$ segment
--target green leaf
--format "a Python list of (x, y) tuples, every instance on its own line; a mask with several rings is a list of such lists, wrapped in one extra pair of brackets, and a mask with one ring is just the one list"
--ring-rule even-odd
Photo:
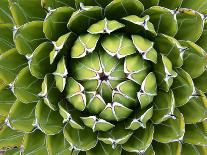
[(60, 92), (63, 92), (64, 89), (66, 84), (66, 80), (68, 73), (66, 66), (65, 57), (63, 56), (59, 62), (58, 62), (56, 71), (53, 73), (53, 74), (55, 78), (56, 83), (56, 87), (58, 88)]
[(9, 0), (9, 4), (12, 16), (15, 23), (18, 27), (26, 23), (33, 21), (44, 20), (44, 18), (46, 14), (44, 10), (41, 6), (41, 0), (32, 0), (28, 1), (20, 0)]
[(25, 132), (30, 132), (32, 131), (34, 127), (33, 128), (33, 123), (35, 119), (35, 108), (36, 104), (34, 103), (29, 104), (25, 104), (17, 100), (12, 106), (9, 113), (8, 118), (9, 123), (12, 128), (12, 129), (19, 130)]
[(169, 118), (167, 121), (163, 122), (162, 123), (155, 126), (154, 140), (155, 140), (162, 143), (167, 143), (182, 140), (185, 132), (185, 124), (183, 115), (178, 111), (180, 110), (175, 110), (174, 117), (175, 118)]
[(130, 138), (133, 134), (133, 132), (134, 131), (125, 129), (125, 127), (123, 123), (118, 123), (120, 124), (116, 124), (116, 125), (111, 131), (105, 132), (99, 132), (98, 137), (98, 139), (106, 144), (108, 144), (112, 145), (113, 150), (114, 149), (116, 148), (118, 144), (125, 144)]
[(55, 41), (62, 35), (68, 32), (69, 31), (67, 27), (67, 23), (71, 16), (74, 10), (73, 8), (64, 6), (66, 7), (60, 7), (54, 10), (49, 11), (49, 12), (46, 17), (43, 24), (43, 31), (46, 37), (51, 40)]
[[(189, 102), (183, 106), (182, 105), (179, 109), (180, 111), (183, 115), (185, 119), (185, 123), (187, 124), (191, 124), (195, 123), (200, 122), (207, 118), (207, 99), (205, 95), (202, 91), (197, 91), (197, 96), (191, 98)], [(192, 111), (193, 108), (193, 113)]]
[(113, 128), (114, 127), (116, 126), (112, 124), (111, 123), (106, 121), (102, 119), (100, 119), (95, 116), (89, 116), (87, 117), (81, 117), (82, 120), (84, 124), (88, 127), (92, 128), (94, 132), (95, 131), (107, 131)]
[(135, 116), (127, 121), (126, 125), (126, 129), (136, 130), (141, 127), (144, 128), (146, 128), (146, 125), (149, 120), (150, 120), (153, 115), (153, 107), (150, 107), (152, 108), (139, 110), (134, 114)]
[(206, 146), (201, 146), (193, 145), (185, 143), (185, 144), (182, 145), (182, 155), (190, 155), (188, 154), (193, 155), (206, 155), (207, 154), (207, 150)]
[(16, 76), (21, 69), (27, 65), (26, 60), (26, 58), (19, 54), (16, 49), (13, 48), (6, 52), (2, 54), (1, 53), (0, 62), (0, 78), (7, 84), (11, 84), (9, 83), (13, 82), (16, 77)]
[(139, 15), (143, 12), (144, 8), (143, 4), (138, 0), (117, 0), (113, 1), (107, 5), (104, 11), (105, 12), (105, 16), (109, 19), (117, 19), (130, 15), (134, 15), (141, 16)]
[(124, 27), (125, 25), (122, 24), (115, 20), (109, 20), (106, 18), (103, 20), (101, 20), (94, 24), (90, 26), (88, 30), (87, 31), (91, 34), (100, 34), (107, 33), (109, 34), (115, 31)]
[(14, 35), (14, 40), (16, 47), (17, 51), (21, 54), (25, 55), (30, 54), (32, 54), (35, 49), (42, 43), (45, 41), (47, 41), (44, 34), (42, 30), (43, 28), (43, 22), (41, 21), (33, 21), (28, 23), (27, 23), (23, 25), (19, 28), (17, 30), (15, 34)]
[(196, 0), (198, 1), (190, 0), (183, 0), (181, 7), (185, 8), (189, 8), (199, 12), (205, 14), (207, 13), (207, 1), (205, 0)]
[(46, 138), (44, 137), (46, 137), (44, 133), (43, 133), (39, 130), (35, 130), (34, 132), (25, 134), (23, 142), (23, 153), (26, 154), (36, 155), (43, 154), (41, 155), (45, 154), (45, 155), (49, 153), (47, 153), (46, 142)]
[(42, 84), (42, 89), (41, 93), (38, 94), (39, 96), (43, 98), (45, 104), (53, 110), (56, 110), (58, 107), (58, 103), (60, 99), (60, 94), (59, 90), (55, 87), (55, 83), (54, 76), (51, 74), (47, 74), (44, 79), (43, 83)]
[(207, 21), (204, 22), (204, 27), (203, 32), (201, 36), (197, 42), (195, 43), (198, 45), (206, 51), (207, 51), (207, 47), (206, 43), (207, 39)]
[(161, 122), (165, 121), (169, 118), (170, 118), (174, 117), (175, 101), (173, 92), (170, 89), (169, 92), (161, 91), (162, 90), (158, 91), (157, 96), (155, 97), (153, 102), (154, 106), (152, 119), (153, 123), (158, 124), (162, 123)]
[[(12, 48), (14, 48), (13, 35), (13, 26), (12, 24), (0, 24), (0, 54), (1, 54)], [(1, 19), (1, 15), (0, 13), (0, 17)], [(1, 20), (0, 22), (1, 23)]]
[(172, 10), (175, 10), (180, 7), (183, 2), (183, 0), (172, 0), (174, 1), (170, 0), (159, 0), (159, 4), (160, 6), (165, 7)]
[(176, 14), (178, 25), (178, 30), (176, 35), (175, 38), (179, 40), (188, 40), (194, 42), (195, 42), (199, 39), (202, 34), (203, 30), (204, 20), (201, 14), (198, 13), (193, 10), (188, 9), (184, 8), (180, 8), (178, 11), (177, 16)]
[(195, 91), (194, 85), (192, 80), (189, 74), (182, 69), (177, 69), (176, 71), (178, 75), (177, 76), (174, 80), (173, 84), (171, 88), (174, 94), (175, 98), (175, 103), (176, 107), (178, 107), (186, 104), (190, 99), (194, 93)]
[(0, 23), (3, 24), (8, 24), (8, 23), (12, 24), (12, 21), (11, 12), (10, 12), (8, 0), (1, 0), (0, 3)]
[(88, 151), (86, 151), (86, 154), (89, 155), (98, 155), (96, 154), (101, 155), (120, 155), (122, 151), (122, 149), (120, 145), (118, 146), (114, 149), (110, 146), (112, 145), (108, 145), (102, 142), (99, 142), (96, 146), (96, 147)]
[(13, 94), (11, 90), (10, 91), (8, 87), (3, 88), (5, 89), (0, 90), (0, 115), (7, 116), (11, 107), (15, 101), (16, 99), (16, 98)]
[(162, 155), (170, 154), (173, 155), (181, 155), (182, 146), (184, 146), (179, 142), (164, 143), (160, 143), (156, 142), (157, 143), (153, 143), (153, 148), (155, 152), (155, 154)]
[(196, 88), (204, 92), (205, 93), (207, 93), (207, 84), (206, 86), (207, 80), (207, 70), (205, 70), (203, 74), (200, 76), (194, 79), (193, 80), (194, 83)]
[(103, 39), (101, 43), (102, 46), (107, 53), (112, 56), (117, 56), (118, 58), (122, 58), (132, 54), (136, 53), (136, 49), (134, 45), (133, 44), (132, 40), (125, 35), (123, 34), (119, 34), (119, 33), (117, 34), (112, 34)]
[(205, 70), (205, 66), (207, 65), (207, 55), (205, 51), (200, 47), (194, 43), (189, 41), (181, 41), (181, 45), (187, 47), (187, 49), (185, 53), (184, 54), (184, 63), (182, 67), (186, 72), (188, 72), (193, 79), (202, 75)]
[(79, 10), (74, 12), (69, 20), (67, 25), (68, 27), (72, 32), (81, 33), (85, 32), (90, 26), (98, 21), (102, 18), (102, 8), (97, 6), (82, 6)]
[(61, 131), (61, 133), (54, 135), (47, 136), (47, 144), (48, 154), (53, 155), (58, 155), (56, 154), (61, 155), (72, 154), (72, 149), (71, 151), (70, 145), (66, 140), (64, 137), (63, 133)]
[(15, 146), (20, 147), (21, 145), (24, 133), (16, 131), (13, 130), (6, 126), (2, 126), (4, 127), (0, 130), (0, 148), (8, 148), (17, 147)]
[(154, 128), (152, 124), (147, 124), (147, 125), (146, 129), (139, 128), (139, 129), (135, 131), (131, 137), (126, 143), (122, 145), (123, 149), (129, 152), (131, 152), (142, 153), (146, 151), (148, 147), (150, 147), (151, 144), (153, 139)]
[(80, 149), (81, 151), (85, 151), (89, 150), (93, 148), (97, 145), (97, 140), (96, 133), (95, 133), (89, 128), (80, 129), (80, 130), (72, 128), (68, 123), (64, 128), (64, 136), (69, 143), (74, 145), (73, 146), (77, 149)]
[(183, 64), (183, 56), (186, 49), (185, 47), (182, 47), (178, 41), (172, 37), (163, 34), (159, 34), (155, 39), (155, 49), (169, 58), (172, 63), (173, 67), (175, 68), (181, 67)]
[(108, 121), (120, 121), (127, 118), (132, 112), (132, 110), (117, 102), (112, 102), (114, 103), (108, 103), (103, 111), (101, 112), (99, 116), (101, 117), (99, 118), (102, 118)]
[(67, 102), (62, 101), (58, 103), (59, 107), (59, 112), (60, 114), (63, 118), (64, 119), (63, 122), (64, 123), (68, 122), (71, 126), (72, 127), (76, 129), (83, 129), (84, 127), (83, 123), (80, 118), (81, 114), (81, 112), (77, 110), (73, 107), (72, 106), (71, 104)]
[(41, 91), (41, 85), (42, 81), (37, 79), (31, 75), (30, 70), (29, 72), (29, 67), (25, 67), (25, 68), (21, 70), (17, 76), (15, 81), (14, 82), (13, 89), (14, 93), (18, 100), (19, 100), (24, 103), (26, 103), (37, 102), (39, 99), (38, 93)]
[(40, 100), (37, 105), (35, 111), (35, 115), (36, 121), (34, 125), (35, 126), (43, 132), (48, 135), (53, 135), (59, 133), (62, 129), (63, 124), (62, 123), (62, 118), (59, 113), (58, 111), (54, 111), (49, 108), (42, 100)]
[(92, 0), (75, 0), (76, 4), (76, 7), (80, 7), (81, 3), (82, 3), (86, 6), (99, 6), (104, 8), (112, 1), (114, 0), (103, 0), (105, 1), (101, 0), (94, 0), (96, 1)]
[(86, 105), (86, 97), (84, 91), (84, 87), (79, 83), (77, 81), (70, 77), (69, 79), (68, 77), (66, 88), (66, 99), (78, 110), (83, 111), (85, 109)]
[(30, 60), (29, 61), (29, 65), (31, 74), (37, 78), (39, 79), (43, 79), (46, 74), (54, 71), (54, 65), (50, 65), (50, 60), (49, 55), (53, 48), (53, 46), (52, 44), (48, 42), (43, 42), (45, 43), (40, 44), (35, 50), (32, 55)]
[(205, 119), (203, 122), (195, 124), (187, 124), (186, 126), (185, 133), (183, 141), (189, 144), (204, 146), (206, 146), (207, 144), (207, 123)]
[(147, 9), (158, 4), (159, 2), (159, 0), (146, 0), (148, 1), (144, 0), (139, 0), (144, 6), (145, 9)]
[(163, 7), (157, 6), (153, 6), (146, 10), (145, 10), (144, 14), (147, 15), (151, 16), (150, 17), (149, 21), (153, 24), (157, 33), (162, 33), (170, 36), (174, 36), (177, 32), (178, 28), (177, 24), (176, 15), (174, 12), (175, 11), (172, 11)]
[(153, 100), (154, 96), (158, 95), (157, 94), (157, 86), (155, 74), (152, 72), (150, 72), (146, 77), (142, 83), (141, 88), (141, 89), (137, 94), (138, 99), (140, 103), (141, 108), (144, 108), (148, 106)]
[(5, 152), (4, 151), (4, 155), (19, 155), (20, 153), (20, 149), (16, 148), (11, 148), (13, 149), (10, 149)]
[(71, 50), (71, 57), (74, 58), (81, 58), (85, 56), (89, 53), (92, 53), (95, 49), (97, 45), (100, 35), (96, 35), (88, 33), (87, 34), (83, 34), (78, 37), (73, 46)]
[(71, 1), (65, 0), (60, 0), (62, 1), (56, 0), (41, 0), (41, 6), (46, 9), (49, 10), (58, 8), (64, 6), (66, 6), (75, 8), (76, 7), (75, 4), (75, 0), (69, 0)]
[(141, 18), (138, 16), (135, 15), (132, 15), (124, 17), (120, 20), (125, 24), (125, 27), (126, 31), (132, 34), (140, 34), (153, 37), (153, 36), (157, 35), (156, 34), (153, 24), (150, 22), (149, 21), (150, 17), (148, 15)]
[(165, 91), (168, 92), (170, 88), (173, 83), (173, 79), (177, 76), (177, 74), (173, 69), (172, 63), (171, 62), (167, 57), (162, 54), (161, 54), (159, 55), (158, 56), (158, 60), (157, 64), (153, 64), (153, 69), (156, 76), (157, 84), (160, 89)]

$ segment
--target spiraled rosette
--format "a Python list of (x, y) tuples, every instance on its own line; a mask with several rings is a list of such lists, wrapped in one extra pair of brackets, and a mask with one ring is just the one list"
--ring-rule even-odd
[(198, 154), (203, 155), (207, 154), (207, 100), (206, 96), (207, 88), (206, 20), (207, 4), (206, 0), (113, 0), (2, 0), (0, 4), (0, 109), (0, 147), (9, 154), (20, 152), (24, 154), (72, 154), (103, 155), (135, 154), (156, 155), (168, 154), (177, 155)]

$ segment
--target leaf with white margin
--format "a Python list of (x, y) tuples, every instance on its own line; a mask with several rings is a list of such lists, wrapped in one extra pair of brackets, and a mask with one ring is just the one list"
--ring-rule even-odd
[(183, 64), (183, 56), (186, 49), (186, 47), (181, 46), (181, 45), (177, 40), (172, 37), (171, 37), (167, 35), (161, 34), (156, 37), (154, 42), (155, 44), (155, 49), (169, 58), (174, 68), (177, 67), (181, 67)]
[(144, 60), (148, 60), (156, 64), (157, 62), (157, 52), (153, 47), (154, 43), (147, 39), (139, 35), (132, 35), (132, 39), (133, 43), (137, 50), (142, 56)]
[(118, 123), (120, 124), (116, 124), (116, 125), (111, 131), (105, 132), (99, 132), (98, 137), (98, 139), (106, 144), (108, 144), (112, 145), (113, 150), (114, 149), (116, 148), (118, 144), (125, 144), (130, 138), (133, 134), (133, 132), (134, 131), (125, 129), (125, 127), (123, 123)]
[(68, 123), (64, 128), (63, 132), (66, 139), (70, 144), (72, 147), (78, 150), (85, 151), (89, 150), (95, 147), (97, 143), (97, 137), (96, 133), (93, 132), (92, 129), (85, 127), (87, 128), (81, 129), (76, 129), (72, 128)]
[(45, 104), (53, 110), (56, 110), (58, 107), (58, 103), (60, 99), (60, 95), (61, 95), (59, 91), (55, 86), (55, 82), (54, 77), (52, 74), (47, 74), (44, 78), (44, 80), (42, 84), (42, 90), (38, 95), (43, 98)]
[(102, 20), (101, 20), (94, 24), (90, 26), (88, 30), (87, 31), (91, 34), (100, 34), (107, 33), (109, 34), (115, 31), (124, 27), (124, 26), (126, 26), (121, 23), (115, 20), (109, 20), (106, 18)]
[(146, 0), (148, 1), (144, 0), (139, 0), (144, 6), (145, 9), (147, 9), (158, 4), (160, 0)]
[(67, 80), (66, 91), (66, 98), (77, 110), (82, 111), (86, 108), (86, 96), (84, 92), (84, 87), (79, 83), (71, 77), (70, 76)]
[(125, 35), (121, 33), (117, 33), (119, 34), (112, 34), (107, 36), (102, 40), (101, 44), (103, 48), (109, 55), (114, 56), (115, 56), (120, 59), (121, 58), (125, 57), (132, 54), (136, 53), (136, 49), (131, 39), (129, 38)]
[(8, 118), (9, 125), (13, 128), (12, 129), (18, 130), (26, 132), (31, 132), (33, 129), (34, 128), (33, 123), (35, 119), (35, 108), (36, 104), (34, 103), (29, 104), (25, 104), (17, 100), (16, 101), (12, 106), (9, 113)]
[(154, 144), (153, 142), (153, 148), (155, 152), (155, 154), (160, 155), (164, 155), (168, 154), (173, 155), (181, 155), (182, 146), (183, 146), (180, 142), (164, 143), (155, 142)]
[(9, 4), (7, 0), (1, 0), (0, 3), (0, 23), (3, 23), (1, 24), (6, 23), (4, 24), (8, 23), (12, 24), (13, 23), (12, 20), (11, 14), (10, 10), (8, 6)]
[(181, 45), (187, 47), (186, 53), (185, 51), (183, 58), (184, 56), (184, 62), (182, 68), (187, 72), (188, 72), (193, 79), (198, 77), (202, 75), (206, 69), (207, 61), (207, 54), (201, 47), (194, 43), (189, 41), (180, 41)]
[(151, 144), (146, 150), (145, 152), (139, 152), (141, 153), (137, 152), (131, 152), (125, 151), (123, 148), (122, 153), (124, 155), (155, 155), (155, 153)]
[(63, 123), (64, 123), (68, 122), (71, 126), (72, 127), (76, 129), (83, 129), (84, 127), (82, 122), (80, 118), (81, 114), (80, 111), (76, 110), (73, 106), (72, 108), (72, 104), (71, 106), (70, 103), (62, 101), (58, 103), (59, 108), (59, 112), (60, 114), (63, 118)]
[(137, 95), (141, 108), (144, 108), (148, 106), (153, 100), (154, 96), (158, 95), (157, 94), (157, 86), (155, 74), (152, 72), (150, 72), (146, 77), (142, 83), (141, 88), (141, 89), (137, 94)]
[(153, 138), (154, 129), (153, 125), (148, 123), (146, 129), (140, 128), (139, 129), (134, 131), (134, 132), (128, 141), (122, 145), (123, 149), (127, 151), (128, 152), (144, 153), (150, 146), (152, 142)]
[(114, 127), (116, 126), (112, 124), (111, 123), (106, 121), (102, 119), (100, 119), (95, 116), (89, 116), (87, 117), (81, 117), (82, 120), (84, 124), (88, 127), (92, 128), (93, 131), (107, 131), (113, 128)]
[(72, 154), (72, 149), (70, 148), (70, 144), (68, 143), (64, 137), (63, 133), (62, 132), (60, 133), (55, 135), (51, 135), (47, 136), (46, 141), (47, 148), (48, 150), (48, 154), (53, 155), (58, 155), (56, 154), (61, 155)]
[(101, 7), (95, 6), (84, 6), (82, 2), (81, 5), (80, 9), (74, 12), (68, 22), (67, 27), (73, 32), (80, 34), (86, 32), (89, 27), (93, 24), (102, 19), (102, 13), (103, 9)]
[(207, 11), (206, 6), (207, 8), (207, 1), (205, 0), (196, 0), (198, 1), (190, 0), (183, 0), (182, 5), (183, 8), (190, 8), (194, 10), (202, 13), (205, 14)]
[(66, 66), (65, 57), (63, 56), (59, 62), (58, 62), (56, 71), (52, 74), (55, 76), (56, 86), (59, 90), (61, 92), (63, 92), (64, 89), (66, 84), (66, 80), (68, 73)]
[(5, 116), (7, 116), (11, 107), (14, 103), (16, 99), (16, 98), (12, 92), (8, 87), (4, 87), (1, 91), (0, 89), (0, 115)]
[(21, 69), (27, 65), (27, 63), (26, 58), (18, 53), (16, 49), (13, 48), (2, 54), (1, 53), (0, 60), (0, 78), (7, 84), (9, 84), (14, 81), (16, 76)]
[(55, 41), (62, 35), (68, 32), (67, 23), (71, 16), (74, 11), (74, 9), (70, 7), (66, 6), (62, 7), (60, 7), (54, 10), (49, 10), (43, 24), (43, 31), (46, 37), (49, 39), (53, 41)]
[(178, 107), (186, 104), (194, 94), (195, 93), (195, 89), (191, 76), (186, 72), (182, 69), (176, 69), (177, 75), (176, 79), (175, 77), (173, 83), (173, 84), (171, 88), (171, 89), (173, 92), (175, 97), (175, 101), (176, 107)]
[(207, 84), (206, 86), (207, 80), (207, 70), (205, 70), (203, 74), (200, 76), (194, 79), (193, 80), (195, 87), (205, 93), (207, 93)]
[(43, 132), (48, 135), (53, 135), (59, 133), (62, 129), (63, 124), (62, 123), (63, 120), (58, 111), (54, 111), (49, 108), (44, 102), (45, 101), (41, 100), (37, 103), (35, 111), (35, 117), (36, 119), (34, 124), (32, 124)]
[(194, 42), (195, 42), (199, 39), (203, 32), (204, 22), (204, 16), (201, 14), (195, 11), (188, 8), (179, 8), (177, 13), (176, 15), (178, 26), (178, 30), (176, 35), (175, 38), (179, 40), (188, 40)]
[(68, 54), (68, 50), (72, 47), (76, 38), (76, 34), (72, 32), (70, 32), (68, 33), (63, 35), (58, 38), (57, 41), (54, 41), (52, 42), (54, 46), (53, 50), (51, 51), (49, 57), (50, 55), (50, 64), (54, 64), (52, 63), (59, 61), (61, 59), (62, 55), (66, 55)]
[(4, 152), (4, 155), (19, 155), (20, 153), (20, 149), (18, 148), (14, 148), (12, 149), (6, 150), (6, 152)]
[(67, 6), (75, 8), (76, 7), (75, 4), (75, 0), (69, 0), (71, 1), (65, 0), (60, 0), (62, 1), (56, 0), (41, 0), (41, 4), (42, 8), (47, 9), (47, 10), (54, 9), (58, 8), (62, 6)]
[(207, 144), (207, 122), (205, 119), (203, 122), (194, 124), (187, 124), (185, 128), (186, 132), (185, 130), (185, 134), (183, 140), (183, 141), (189, 144), (197, 145), (202, 146), (206, 146)]
[(152, 120), (154, 124), (158, 124), (162, 123), (162, 122), (167, 120), (169, 118), (175, 117), (174, 116), (175, 102), (174, 95), (172, 91), (173, 90), (169, 90), (169, 92), (161, 91), (161, 90), (157, 92), (157, 96), (154, 99), (153, 104), (154, 106)]
[(19, 28), (17, 30), (14, 36), (14, 40), (16, 47), (17, 50), (20, 54), (25, 55), (32, 54), (35, 49), (42, 43), (46, 41), (47, 41), (44, 34), (42, 30), (43, 28), (43, 22), (41, 21), (33, 21), (28, 23), (27, 23), (23, 25)]
[(123, 17), (121, 20), (125, 25), (125, 27), (126, 31), (131, 33), (134, 34), (146, 34), (148, 36), (155, 36), (156, 34), (153, 24), (150, 22), (149, 21), (150, 17), (149, 16), (145, 16), (141, 18), (138, 16), (134, 15), (130, 15), (130, 16)]
[(158, 60), (157, 64), (153, 64), (153, 69), (156, 76), (157, 84), (160, 89), (165, 91), (168, 92), (170, 88), (173, 83), (173, 79), (177, 76), (177, 74), (173, 69), (172, 63), (171, 62), (167, 57), (162, 54), (161, 54), (159, 55), (158, 56)]
[(114, 1), (113, 1), (107, 5), (104, 11), (105, 15), (108, 19), (119, 19), (126, 16), (130, 15), (134, 15), (141, 16), (139, 15), (143, 12), (144, 8), (143, 4), (138, 0), (130, 0), (132, 1), (124, 0), (116, 0)]
[(146, 110), (147, 109), (138, 110), (135, 114), (135, 116), (128, 121), (126, 123), (126, 129), (136, 130), (141, 127), (144, 128), (146, 128), (147, 123), (151, 118), (153, 115), (153, 107), (150, 108)]
[(154, 140), (155, 140), (162, 143), (167, 143), (176, 141), (180, 141), (183, 140), (183, 137), (185, 133), (185, 124), (183, 115), (176, 109), (174, 113), (175, 116), (172, 118), (170, 118), (164, 122), (155, 126)]
[(15, 131), (11, 129), (5, 125), (6, 126), (3, 126), (0, 130), (0, 148), (8, 148), (12, 147), (21, 146), (22, 141), (24, 134), (23, 132)]
[(207, 154), (207, 150), (206, 146), (191, 145), (191, 144), (186, 143), (182, 145), (182, 153), (180, 154), (185, 155), (206, 155)]
[(25, 154), (29, 154), (38, 155), (40, 154), (45, 155), (49, 153), (47, 153), (46, 142), (46, 135), (39, 130), (36, 130), (30, 133), (25, 134), (24, 138), (23, 139), (23, 153)]
[(20, 71), (15, 80), (13, 85), (13, 89), (14, 93), (18, 100), (19, 100), (24, 103), (26, 103), (37, 102), (39, 99), (38, 93), (41, 91), (41, 85), (42, 81), (32, 76), (29, 70), (29, 67), (25, 67)]
[(122, 151), (122, 149), (120, 145), (115, 148), (114, 150), (111, 146), (112, 145), (108, 145), (102, 142), (99, 142), (96, 146), (96, 147), (90, 150), (86, 151), (86, 154), (89, 155), (98, 155), (96, 154), (101, 155), (120, 155)]
[(9, 7), (11, 11), (11, 12), (15, 25), (20, 26), (31, 21), (37, 21), (44, 20), (44, 18), (46, 14), (44, 10), (41, 6), (41, 0), (32, 0), (28, 1), (20, 0), (9, 0)]
[(168, 35), (173, 36), (177, 33), (178, 28), (177, 23), (176, 16), (175, 12), (163, 7), (159, 6), (153, 6), (143, 12), (145, 13), (143, 14), (151, 16), (150, 17), (150, 21), (154, 26), (157, 33), (160, 33)]
[(28, 61), (29, 65), (29, 68), (32, 75), (39, 79), (43, 79), (44, 77), (47, 73), (51, 73), (55, 71), (55, 65), (50, 65), (50, 60), (49, 55), (53, 48), (53, 46), (52, 44), (48, 42), (43, 42), (45, 43), (40, 44), (34, 51), (32, 55), (30, 60)]
[(135, 55), (128, 56), (125, 58), (124, 65), (124, 71), (127, 75), (127, 78), (139, 84), (140, 86), (144, 80), (149, 72), (149, 69), (150, 67), (148, 63), (142, 59), (141, 55), (137, 54)]
[(160, 6), (165, 7), (169, 9), (174, 10), (180, 7), (183, 1), (184, 0), (172, 0), (174, 1), (170, 0), (159, 0), (159, 4)]
[(133, 112), (132, 110), (117, 102), (112, 102), (114, 103), (108, 103), (103, 111), (101, 112), (99, 116), (101, 117), (99, 118), (102, 118), (108, 121), (120, 121), (126, 118)]
[[(197, 92), (197, 96), (193, 96), (185, 105), (180, 107), (179, 109), (180, 111), (183, 115), (185, 119), (185, 123), (188, 124), (192, 124), (200, 122), (207, 118), (207, 99), (205, 95), (202, 91), (198, 90)], [(192, 111), (193, 108), (193, 113)]]
[(82, 3), (87, 6), (99, 6), (103, 8), (104, 8), (112, 1), (114, 0), (103, 0), (105, 1), (101, 0), (94, 0), (96, 1), (92, 0), (75, 0), (76, 6), (77, 7), (82, 7), (78, 5), (82, 5), (80, 4)]
[(94, 34), (86, 33), (88, 34), (83, 34), (79, 36), (72, 47), (71, 52), (71, 57), (74, 58), (80, 58), (84, 57), (88, 54), (93, 52), (95, 49), (97, 45), (98, 41), (100, 37), (100, 35), (98, 34)]

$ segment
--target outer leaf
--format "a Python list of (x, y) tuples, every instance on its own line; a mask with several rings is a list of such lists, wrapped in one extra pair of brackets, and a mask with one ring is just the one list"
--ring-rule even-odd
[(98, 6), (103, 7), (103, 8), (107, 5), (112, 1), (114, 0), (103, 0), (105, 1), (101, 0), (95, 0), (97, 1), (91, 0), (75, 0), (76, 4), (76, 7), (80, 7), (81, 2), (82, 3), (86, 6)]
[(163, 7), (170, 8), (168, 9), (174, 10), (180, 7), (183, 1), (184, 0), (172, 0), (174, 1), (170, 0), (159, 0), (159, 5)]
[(53, 135), (59, 133), (62, 129), (62, 119), (58, 111), (53, 111), (44, 104), (42, 100), (40, 100), (37, 105), (36, 108), (35, 113), (36, 121), (34, 125), (35, 126), (43, 132), (48, 135)]
[(37, 102), (39, 99), (38, 93), (41, 91), (41, 80), (36, 79), (36, 78), (31, 75), (28, 67), (26, 67), (20, 71), (14, 83), (13, 89), (14, 93), (18, 100), (19, 100), (24, 103), (26, 103)]
[(69, 0), (71, 1), (65, 0), (60, 0), (62, 1), (56, 0), (41, 0), (41, 5), (42, 7), (47, 9), (50, 10), (50, 8), (53, 9), (55, 9), (62, 6), (67, 6), (75, 8), (75, 0)]
[(35, 119), (35, 108), (36, 104), (34, 103), (29, 104), (25, 104), (19, 101), (16, 101), (12, 106), (9, 113), (8, 118), (9, 123), (12, 128), (12, 129), (16, 130), (25, 131), (23, 132), (28, 132), (32, 131), (34, 127), (33, 128), (33, 123)]
[(159, 143), (155, 142), (157, 143), (153, 143), (153, 149), (154, 147), (155, 154), (162, 155), (170, 154), (173, 155), (181, 155), (182, 146), (184, 146), (179, 142), (174, 142), (165, 144), (163, 143)]
[(43, 133), (39, 130), (35, 130), (35, 131), (31, 133), (25, 134), (23, 142), (23, 153), (26, 154), (38, 155), (40, 154), (44, 155), (48, 154), (47, 151), (46, 146), (46, 142), (44, 133)]
[(205, 14), (206, 12), (207, 14), (207, 1), (205, 0), (197, 0), (196, 2), (192, 0), (183, 0), (182, 7), (185, 8), (190, 8), (194, 10)]
[(7, 148), (11, 147), (20, 146), (22, 142), (22, 140), (24, 133), (15, 131), (6, 126), (2, 126), (4, 127), (0, 130), (0, 148)]
[(90, 150), (91, 149), (95, 147), (97, 143), (97, 140), (96, 133), (95, 133), (89, 128), (87, 128), (87, 127), (81, 130), (79, 130), (72, 128), (68, 123), (64, 128), (64, 136), (68, 142), (72, 145), (77, 149), (84, 151)]
[(0, 3), (0, 22), (1, 24), (4, 23), (4, 24), (8, 23), (6, 24), (10, 23), (11, 24), (12, 23), (12, 19), (11, 14), (9, 8), (9, 4), (7, 0), (1, 0)]
[(203, 74), (200, 76), (194, 79), (193, 80), (196, 88), (204, 92), (205, 93), (207, 93), (207, 84), (206, 86), (207, 80), (207, 70), (205, 70)]
[(163, 143), (167, 143), (177, 141), (182, 140), (185, 132), (185, 126), (184, 119), (183, 115), (178, 111), (180, 110), (175, 110), (175, 118), (170, 118), (166, 121), (161, 124), (160, 124), (156, 126), (155, 127), (154, 139), (159, 142)]
[(207, 150), (206, 146), (201, 147), (203, 146), (198, 146), (185, 143), (185, 144), (182, 145), (182, 155), (190, 155), (188, 154), (193, 155), (206, 155), (207, 151)]

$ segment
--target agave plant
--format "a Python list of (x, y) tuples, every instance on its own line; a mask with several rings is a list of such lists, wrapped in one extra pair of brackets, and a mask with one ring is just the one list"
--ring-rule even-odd
[(207, 22), (206, 18), (207, 8), (207, 0), (0, 0), (0, 7), (0, 148), (5, 154), (64, 155), (84, 154), (89, 155), (131, 155), (135, 154), (154, 155), (207, 155), (207, 100), (206, 96), (207, 90)]

